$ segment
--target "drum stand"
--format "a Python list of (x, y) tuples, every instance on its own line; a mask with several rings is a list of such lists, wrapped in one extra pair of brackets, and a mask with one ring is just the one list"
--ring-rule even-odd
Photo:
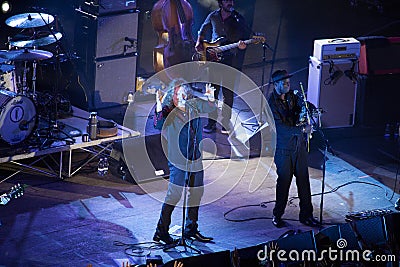
[[(49, 124), (47, 129), (47, 136), (45, 140), (41, 146), (45, 146), (48, 141), (65, 141), (68, 143), (72, 144), (76, 141), (68, 134), (61, 130), (61, 128), (58, 122), (58, 116), (59, 114), (58, 109), (59, 87), (59, 75), (62, 75), (61, 69), (60, 58), (59, 58), (61, 50), (65, 51), (64, 50), (59, 40), (49, 25), (50, 24), (45, 23), (50, 33), (56, 41), (55, 66), (55, 74), (56, 72), (55, 82), (52, 93), (48, 102), (50, 107), (48, 110), (47, 118)], [(35, 93), (36, 79), (36, 66), (35, 61), (33, 69), (33, 76), (32, 81), (34, 93)], [(60, 133), (64, 135), (64, 138), (56, 137), (55, 134), (60, 134)], [(46, 22), (45, 18), (42, 15), (42, 13), (38, 13), (44, 22)], [(54, 111), (52, 109), (54, 104)]]
[[(73, 137), (62, 130), (63, 125), (58, 122), (58, 115), (59, 117), (58, 106), (59, 92), (58, 88), (59, 82), (58, 71), (56, 73), (55, 84), (49, 98), (45, 103), (41, 103), (45, 108), (46, 114), (45, 115), (48, 123), (48, 127), (40, 130), (45, 130), (44, 138), (45, 138), (40, 147), (43, 148), (47, 146), (51, 146), (54, 141), (64, 141), (68, 144), (73, 144), (75, 141)], [(33, 94), (36, 98), (36, 62), (34, 62), (33, 69), (32, 86), (33, 90)], [(59, 58), (58, 57), (59, 53), (59, 49), (57, 47), (57, 59), (55, 65), (56, 70), (58, 70), (60, 70)], [(38, 133), (38, 137), (41, 137), (40, 133)], [(62, 134), (64, 137), (59, 136)]]

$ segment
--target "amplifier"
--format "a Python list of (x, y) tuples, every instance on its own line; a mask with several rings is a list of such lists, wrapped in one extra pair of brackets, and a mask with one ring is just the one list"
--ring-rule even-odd
[(321, 108), (323, 111), (321, 118), (321, 123), (324, 128), (346, 127), (354, 125), (354, 121), (356, 98), (356, 81), (351, 74), (354, 74), (358, 72), (357, 66), (353, 60), (349, 59), (332, 60), (332, 62), (324, 61), (318, 61), (315, 57), (311, 57), (309, 69), (307, 100), (317, 108)]
[(359, 74), (372, 75), (400, 74), (400, 37), (369, 36), (367, 37), (359, 37), (358, 39), (361, 44), (361, 49), (359, 63)]
[(353, 38), (336, 38), (334, 39), (328, 39), (314, 40), (314, 47), (313, 56), (321, 61), (327, 60), (344, 59), (351, 59), (358, 58), (360, 54), (360, 42)]
[(138, 10), (130, 10), (126, 12), (117, 14), (100, 16), (95, 19), (90, 16), (78, 14), (76, 18), (75, 33), (75, 42), (74, 46), (79, 57), (83, 58), (85, 62), (91, 62), (95, 59), (100, 59), (104, 60), (134, 55), (137, 53), (138, 18)]
[(137, 5), (137, 0), (80, 0), (80, 8), (84, 11), (92, 14), (99, 15), (114, 13), (118, 13), (124, 11), (134, 9), (136, 9)]

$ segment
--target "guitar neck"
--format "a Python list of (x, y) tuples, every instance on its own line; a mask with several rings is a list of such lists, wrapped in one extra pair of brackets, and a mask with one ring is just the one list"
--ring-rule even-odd
[[(216, 53), (220, 53), (231, 49), (237, 48), (239, 45), (238, 41), (237, 43), (234, 43), (222, 46), (216, 47), (213, 48), (213, 49)], [(250, 40), (246, 40), (243, 42), (247, 45), (252, 44), (254, 41), (254, 39), (248, 39)]]

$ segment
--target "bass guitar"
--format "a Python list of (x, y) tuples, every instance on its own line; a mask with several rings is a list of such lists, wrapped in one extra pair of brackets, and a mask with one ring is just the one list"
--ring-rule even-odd
[(0, 205), (6, 205), (11, 199), (15, 199), (21, 197), (24, 193), (24, 186), (23, 186), (19, 184), (12, 186), (9, 192), (1, 195), (0, 196)]
[[(198, 61), (212, 61), (217, 62), (221, 61), (222, 58), (221, 53), (239, 47), (239, 42), (220, 46), (224, 39), (224, 37), (221, 37), (216, 40), (212, 42), (203, 41), (202, 46), (203, 44), (203, 50), (195, 53), (192, 58), (193, 60)], [(265, 37), (261, 35), (255, 35), (250, 39), (243, 41), (247, 45), (252, 44), (265, 43), (266, 41)]]

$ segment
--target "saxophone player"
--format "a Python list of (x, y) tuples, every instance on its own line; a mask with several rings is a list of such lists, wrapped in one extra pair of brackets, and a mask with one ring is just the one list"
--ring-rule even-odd
[(276, 202), (273, 211), (273, 218), (272, 222), (275, 227), (284, 227), (286, 224), (282, 218), (287, 204), (290, 186), (294, 175), (296, 178), (296, 182), (300, 204), (299, 221), (303, 224), (314, 227), (320, 224), (313, 216), (313, 208), (311, 200), (311, 193), (308, 168), (308, 156), (304, 131), (303, 122), (307, 117), (304, 113), (306, 108), (303, 98), (290, 89), (290, 76), (286, 70), (276, 70), (272, 76), (272, 81), (274, 89), (269, 97), (268, 102), (274, 118), (277, 134), (277, 142), (274, 160), (276, 167), (277, 176), (276, 191)]

